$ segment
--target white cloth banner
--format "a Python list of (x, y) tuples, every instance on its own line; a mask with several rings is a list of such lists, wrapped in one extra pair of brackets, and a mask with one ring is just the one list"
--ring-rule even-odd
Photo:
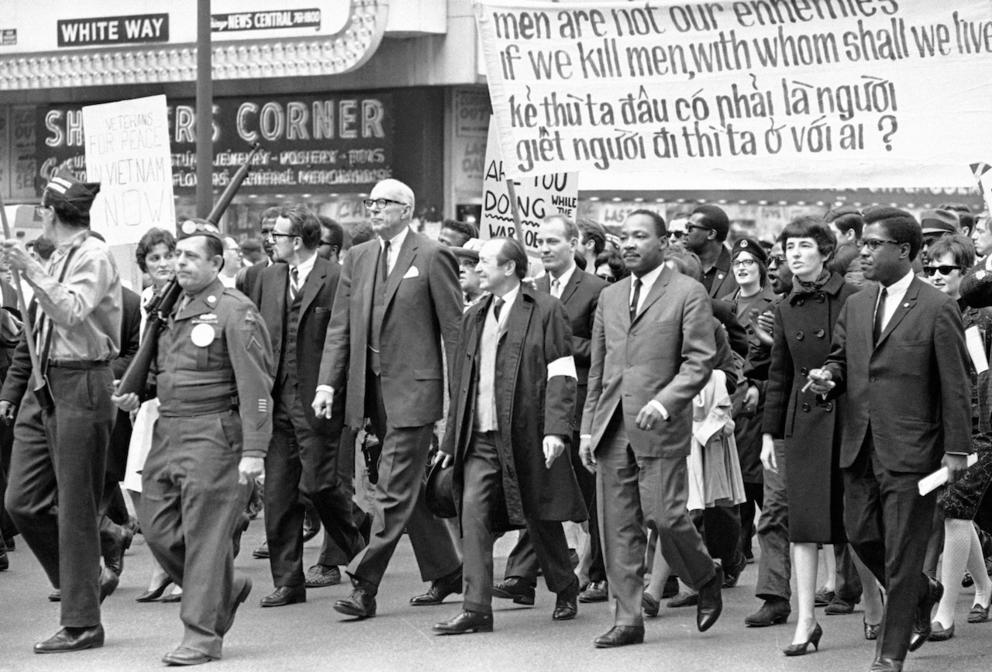
[(976, 148), (992, 147), (992, 4), (987, 0), (960, 0), (951, 4), (924, 0), (745, 0), (730, 2), (527, 2), (523, 0), (476, 0), (475, 10), (486, 61), (487, 76), (507, 174), (517, 176), (579, 170), (659, 173), (658, 188), (785, 188), (904, 187), (970, 184)]
[(151, 226), (174, 231), (175, 214), (172, 174), (172, 164), (165, 95), (147, 97), (83, 107), (87, 180), (101, 183), (101, 189), (91, 209), (91, 227), (105, 237), (109, 245), (135, 244)]

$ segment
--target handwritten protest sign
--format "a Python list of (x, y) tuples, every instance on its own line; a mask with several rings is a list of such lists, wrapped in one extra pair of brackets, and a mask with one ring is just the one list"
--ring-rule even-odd
[(985, 0), (962, 0), (951, 4), (920, 0), (758, 0), (687, 2), (522, 3), (511, 0), (478, 0), (476, 10), (492, 100), (508, 174), (519, 176), (566, 170), (660, 172), (663, 188), (718, 187), (722, 188), (931, 186), (969, 183), (975, 147), (992, 146), (992, 77), (987, 76), (992, 59), (992, 4)]
[[(523, 243), (530, 254), (537, 254), (536, 238), (538, 229), (543, 218), (552, 214), (563, 214), (574, 220), (578, 204), (578, 182), (576, 173), (552, 173), (513, 180), (513, 191), (518, 205)], [(495, 125), (490, 123), (483, 186), (483, 204), (480, 225), (480, 238), (485, 239), (500, 237), (516, 238), (515, 222), (512, 211), (512, 203)]]
[(91, 211), (92, 227), (104, 235), (110, 245), (136, 243), (148, 228), (157, 227), (173, 230), (175, 223), (172, 171), (165, 95), (154, 96), (83, 107), (83, 122), (86, 129), (85, 142), (87, 181), (100, 182), (101, 188)]

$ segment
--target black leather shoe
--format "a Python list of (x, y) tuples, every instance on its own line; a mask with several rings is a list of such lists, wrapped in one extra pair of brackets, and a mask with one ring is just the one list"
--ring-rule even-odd
[(460, 567), (456, 572), (440, 579), (433, 581), (427, 592), (421, 595), (415, 596), (409, 600), (412, 606), (432, 606), (441, 604), (446, 597), (452, 594), (461, 594), (463, 589), (462, 572)]
[(579, 594), (578, 601), (584, 603), (590, 603), (603, 602), (608, 599), (608, 585), (606, 581), (596, 581), (591, 583)]
[(454, 635), (472, 632), (493, 632), (493, 617), (491, 613), (486, 613), (476, 612), (465, 610), (449, 620), (438, 623), (433, 626), (433, 631), (439, 635)]
[(302, 532), (304, 543), (315, 537), (321, 531), (321, 522), (315, 511), (311, 511), (309, 507), (305, 514)]
[(678, 594), (667, 602), (666, 606), (670, 608), (679, 608), (699, 605), (698, 604), (698, 594), (693, 592)]
[(64, 627), (48, 639), (34, 645), (34, 652), (39, 654), (67, 652), (102, 647), (104, 643), (104, 631), (102, 625), (98, 625), (86, 628)]
[(698, 594), (697, 617), (697, 627), (700, 632), (704, 632), (714, 625), (722, 612), (722, 597), (721, 590), (724, 579), (722, 568), (716, 565), (714, 577), (699, 589)]
[(116, 536), (111, 546), (103, 556), (105, 566), (119, 577), (123, 571), (124, 557), (125, 552), (130, 548), (133, 540), (133, 533), (128, 527), (122, 526), (118, 526), (120, 530), (120, 534)]
[(869, 672), (902, 672), (903, 668), (903, 661), (896, 660), (888, 658), (880, 657), (875, 660), (869, 670)]
[(825, 607), (824, 612), (827, 615), (845, 615), (853, 613), (855, 605), (852, 603), (835, 596), (835, 598)]
[(743, 553), (740, 553), (735, 563), (734, 563), (728, 568), (724, 570), (725, 577), (722, 586), (724, 588), (732, 588), (736, 586), (741, 574), (746, 567), (747, 563)]
[(643, 613), (647, 616), (652, 617), (656, 617), (660, 610), (660, 601), (654, 597), (649, 593), (645, 591), (642, 595), (642, 599), (641, 604)]
[(825, 607), (833, 601), (836, 593), (832, 590), (821, 589), (815, 592), (814, 603), (815, 607)]
[(308, 569), (305, 580), (305, 588), (316, 588), (337, 585), (341, 583), (341, 574), (338, 566), (325, 566), (320, 564), (316, 564)]
[(119, 584), (119, 575), (108, 568), (104, 567), (101, 571), (99, 594), (99, 598), (101, 603), (110, 595), (115, 591)]
[(182, 646), (181, 645), (174, 650), (163, 655), (162, 662), (170, 666), (189, 666), (203, 664), (215, 660), (215, 658), (196, 650)]
[(758, 611), (747, 616), (744, 621), (747, 627), (767, 627), (786, 623), (791, 613), (791, 607), (788, 600), (781, 599), (766, 599)]
[(940, 601), (944, 590), (942, 584), (934, 579), (927, 577), (928, 589), (918, 602), (913, 630), (909, 645), (909, 651), (916, 651), (928, 640), (931, 633), (931, 614), (935, 605)]
[(284, 587), (278, 587), (270, 594), (263, 597), (260, 601), (260, 606), (264, 608), (269, 607), (279, 607), (293, 604), (306, 602), (306, 590), (304, 586), (292, 587)]
[(944, 628), (939, 622), (934, 622), (931, 626), (931, 632), (927, 641), (932, 641), (937, 642), (946, 641), (954, 637), (954, 624), (952, 623), (948, 628)]
[(809, 634), (806, 640), (797, 644), (791, 644), (783, 650), (784, 655), (788, 657), (802, 656), (807, 654), (810, 645), (812, 645), (815, 651), (818, 651), (818, 645), (823, 633), (821, 626), (816, 623), (814, 628)]
[(376, 605), (375, 596), (369, 590), (359, 587), (355, 587), (349, 597), (335, 602), (333, 608), (340, 613), (360, 619), (364, 619), (374, 617), (376, 613)]
[(614, 626), (607, 632), (594, 639), (594, 644), (596, 648), (611, 648), (628, 645), (644, 643), (644, 626)]
[(569, 587), (557, 593), (556, 602), (552, 617), (556, 621), (573, 620), (577, 615), (577, 602), (579, 591), (579, 583), (576, 577)]
[(269, 548), (268, 547), (267, 542), (264, 542), (252, 551), (252, 557), (256, 559), (268, 559), (270, 556)]
[(246, 576), (241, 575), (235, 578), (232, 587), (233, 601), (230, 607), (227, 620), (223, 627), (219, 629), (219, 633), (222, 637), (230, 630), (233, 625), (237, 611), (241, 604), (246, 601), (252, 589), (252, 580)]
[(6, 550), (5, 545), (0, 538), (0, 571), (6, 571), (9, 567), (9, 561)]
[(528, 605), (533, 605), (535, 601), (535, 587), (525, 580), (519, 577), (510, 577), (492, 586), (492, 596), (503, 599), (512, 599), (515, 604)]
[(677, 577), (673, 576), (669, 576), (665, 584), (662, 592), (661, 599), (668, 599), (677, 596), (679, 591), (679, 586)]
[(135, 601), (144, 603), (145, 602), (151, 602), (159, 599), (167, 588), (173, 583), (170, 578), (166, 577), (156, 587), (148, 589), (136, 598)]

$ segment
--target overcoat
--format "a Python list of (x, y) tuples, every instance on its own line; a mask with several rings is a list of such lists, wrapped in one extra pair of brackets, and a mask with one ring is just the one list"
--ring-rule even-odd
[[(557, 299), (522, 285), (512, 307), (497, 350), (495, 388), (501, 470), (501, 489), (504, 517), (497, 514), (493, 529), (500, 531), (524, 527), (526, 518), (548, 521), (583, 521), (588, 516), (573, 470), (567, 444), (571, 441), (575, 422), (576, 381), (573, 363), (570, 376), (559, 373), (572, 359), (571, 332), (565, 310)], [(472, 437), (477, 389), (480, 341), (492, 299), (490, 295), (467, 310), (463, 317), (456, 355), (451, 360), (453, 388), (442, 451), (454, 457), (453, 489), (456, 506), (461, 516), (464, 460)], [(543, 456), (543, 436), (559, 435), (566, 443), (566, 449), (548, 469)]]

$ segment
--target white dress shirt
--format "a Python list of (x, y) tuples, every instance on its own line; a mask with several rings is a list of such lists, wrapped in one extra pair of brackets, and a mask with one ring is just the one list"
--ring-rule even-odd
[[(568, 284), (577, 267), (573, 260), (573, 262), (569, 268), (557, 278), (551, 273), (549, 273), (549, 287), (551, 295), (560, 299), (565, 286)], [(557, 281), (557, 288), (555, 284)]]
[[(881, 330), (884, 332), (887, 325), (902, 301), (915, 275), (911, 269), (905, 276), (886, 288), (887, 293), (881, 325)], [(878, 299), (881, 294), (880, 290), (876, 296), (876, 301), (875, 306), (877, 311), (878, 303)]]

